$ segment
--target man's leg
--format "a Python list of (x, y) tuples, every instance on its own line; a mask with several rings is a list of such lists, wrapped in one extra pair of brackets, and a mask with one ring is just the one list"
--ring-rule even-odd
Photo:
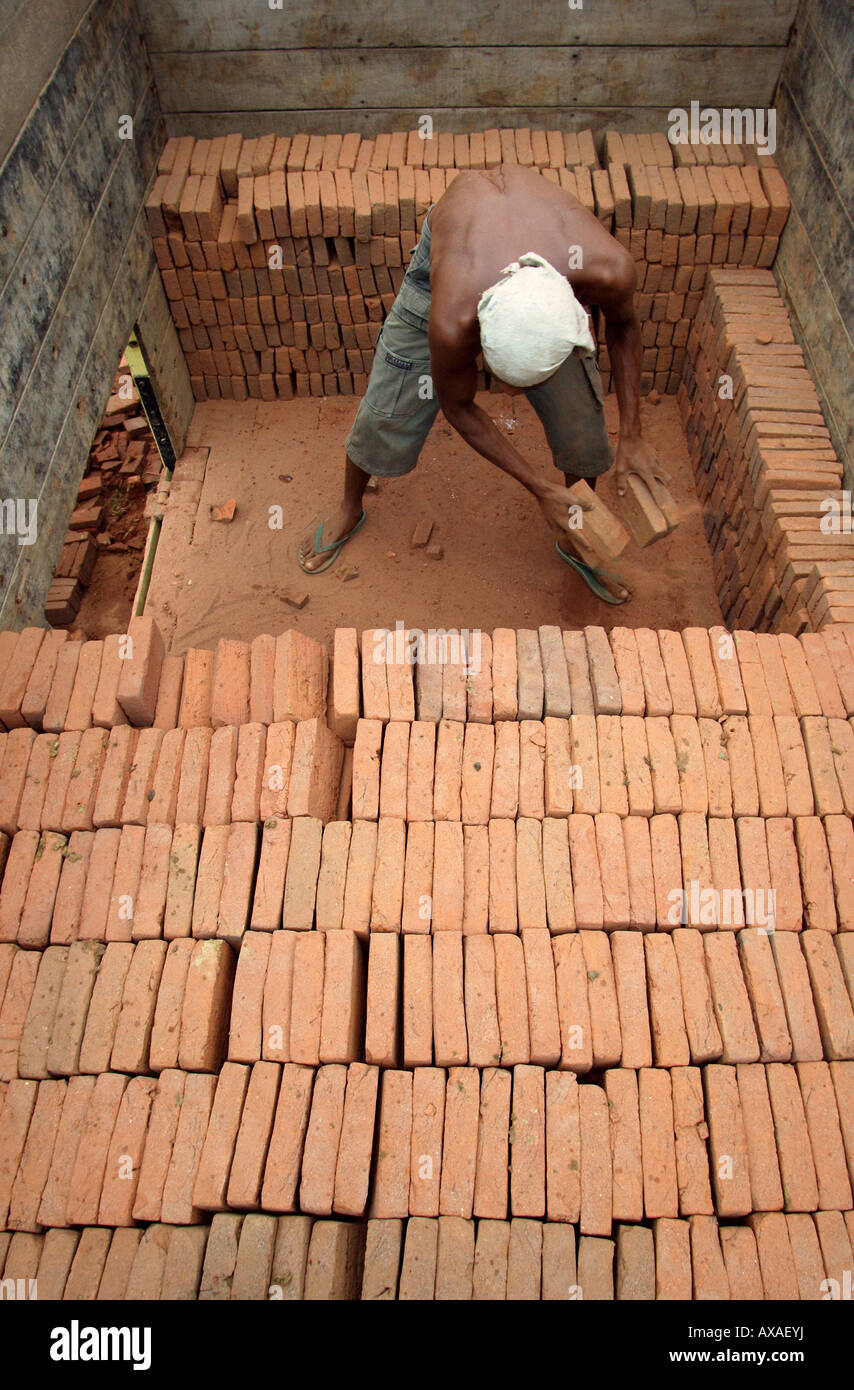
[[(604, 396), (598, 371), (593, 363), (574, 352), (550, 379), (526, 393), (544, 428), (555, 465), (564, 475), (567, 489), (582, 480), (595, 490), (597, 477), (613, 465), (613, 456), (604, 416)], [(590, 555), (572, 543), (574, 534), (570, 531), (561, 543), (564, 549), (575, 551), (578, 557), (589, 561)], [(629, 593), (621, 582), (602, 579), (604, 586), (623, 599)]]
[[(362, 498), (370, 476), (346, 455), (342, 502), (335, 512), (324, 520), (321, 541), (322, 545), (327, 546), (347, 535), (358, 522), (362, 512)], [(327, 553), (316, 554), (314, 542), (316, 536), (312, 535), (303, 542), (302, 558), (305, 568), (312, 572), (329, 559)]]

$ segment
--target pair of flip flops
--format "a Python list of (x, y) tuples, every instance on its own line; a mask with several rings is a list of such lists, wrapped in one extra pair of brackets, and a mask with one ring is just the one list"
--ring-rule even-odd
[(601, 600), (613, 605), (621, 605), (627, 601), (628, 594), (623, 598), (618, 597), (609, 591), (602, 583), (601, 579), (609, 579), (622, 586), (622, 581), (618, 575), (597, 568), (568, 553), (561, 548), (560, 541), (555, 541), (555, 547), (559, 555), (575, 572), (579, 574), (594, 594)]
[(314, 544), (314, 555), (329, 554), (329, 558), (322, 565), (310, 568), (306, 565), (302, 546), (298, 552), (298, 562), (302, 570), (308, 574), (319, 574), (329, 569), (334, 563), (343, 547), (355, 534), (366, 520), (366, 513), (363, 509), (359, 520), (347, 535), (328, 545), (323, 544), (322, 537), (324, 521), (319, 524), (315, 533)]

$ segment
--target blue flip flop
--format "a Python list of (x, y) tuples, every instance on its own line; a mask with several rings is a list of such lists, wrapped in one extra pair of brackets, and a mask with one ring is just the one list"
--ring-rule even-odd
[(622, 584), (620, 577), (612, 573), (598, 569), (586, 563), (577, 557), (569, 554), (561, 548), (559, 541), (555, 541), (555, 548), (562, 559), (582, 577), (592, 592), (603, 601), (615, 605), (620, 605), (626, 602), (625, 598), (618, 598), (601, 584), (600, 578), (610, 579), (617, 583)]
[(355, 534), (366, 520), (366, 513), (363, 509), (359, 520), (347, 535), (328, 545), (322, 543), (323, 520), (318, 526), (315, 534), (314, 549), (316, 555), (328, 553), (330, 557), (325, 563), (318, 567), (309, 569), (303, 561), (302, 547), (298, 553), (298, 562), (302, 570), (309, 575), (319, 574), (329, 569), (335, 561), (342, 548)]

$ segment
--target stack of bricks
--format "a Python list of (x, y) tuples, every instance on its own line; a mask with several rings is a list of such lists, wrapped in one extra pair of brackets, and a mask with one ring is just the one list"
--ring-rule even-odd
[(851, 538), (850, 494), (842, 490), (842, 466), (834, 450), (815, 389), (772, 274), (765, 270), (713, 270), (688, 340), (688, 359), (679, 398), (724, 616), (730, 626), (797, 634), (851, 619), (854, 614), (854, 550)]
[(294, 631), (169, 658), (154, 624), (135, 618), (128, 633), (81, 647), (36, 629), (0, 636), (0, 1238), (3, 1287), (47, 1298), (352, 1299), (822, 1298), (851, 1266), (854, 1237), (854, 628), (839, 623), (801, 637), (719, 629), (500, 630), (430, 647), (430, 634), (336, 631), (332, 652)]
[[(600, 168), (592, 133), (521, 129), (422, 137), (418, 129), (363, 139), (358, 135), (172, 138), (164, 149), (146, 207), (156, 255), (198, 399), (289, 399), (296, 395), (363, 394), (383, 319), (391, 306), (429, 206), (440, 198), (458, 172), (514, 163), (533, 168), (573, 195), (631, 251), (637, 264), (644, 350), (642, 389), (675, 392), (680, 381), (688, 333), (711, 264), (771, 266), (790, 204), (772, 156), (760, 157), (750, 146), (682, 147), (671, 147), (665, 135), (605, 137), (605, 167)], [(607, 347), (598, 352), (606, 387), (611, 383)], [(481, 370), (480, 386), (491, 383)]]
[(597, 182), (597, 215), (634, 257), (638, 279), (636, 306), (643, 332), (642, 390), (677, 391), (686, 359), (685, 349), (710, 267), (771, 267), (789, 211), (789, 196), (773, 156), (758, 153), (752, 145), (674, 145), (662, 134), (629, 134), (610, 131), (605, 133), (604, 160), (608, 181)]

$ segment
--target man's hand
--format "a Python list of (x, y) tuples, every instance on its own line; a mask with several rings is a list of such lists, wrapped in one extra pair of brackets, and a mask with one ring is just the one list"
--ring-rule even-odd
[(539, 505), (552, 531), (556, 533), (564, 549), (572, 550), (587, 562), (595, 562), (595, 555), (585, 541), (583, 535), (583, 527), (570, 526), (571, 507), (579, 507), (583, 511), (590, 510), (593, 504), (588, 500), (569, 495), (565, 485), (542, 483), (536, 493)]
[(615, 462), (617, 494), (623, 496), (626, 490), (626, 478), (629, 473), (635, 473), (646, 483), (654, 500), (660, 505), (665, 500), (663, 492), (670, 480), (670, 476), (660, 463), (654, 450), (639, 435), (628, 438), (621, 438), (618, 445)]

